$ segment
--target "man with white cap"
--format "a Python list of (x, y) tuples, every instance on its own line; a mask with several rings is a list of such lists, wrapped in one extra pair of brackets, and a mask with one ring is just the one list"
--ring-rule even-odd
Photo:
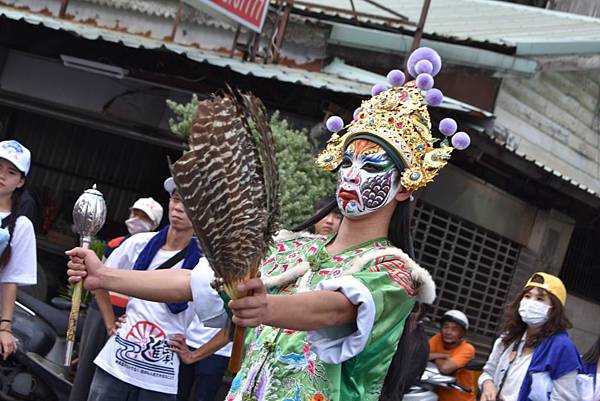
[[(441, 321), (442, 326), (440, 332), (434, 336), (429, 340), (430, 350), (429, 360), (434, 362), (441, 373), (455, 376), (457, 384), (467, 388), (473, 388), (473, 371), (464, 368), (475, 357), (475, 347), (463, 339), (469, 326), (468, 320), (466, 316), (463, 312), (454, 309), (448, 311), (442, 316)], [(467, 393), (458, 390), (449, 388), (440, 388), (435, 391), (439, 397), (439, 401), (475, 401), (475, 392)]]
[(135, 234), (153, 231), (158, 227), (162, 219), (163, 213), (163, 209), (161, 205), (151, 197), (146, 198), (140, 198), (134, 202), (130, 209), (130, 213), (125, 223), (129, 235), (117, 237), (109, 241), (103, 257), (108, 258), (112, 252), (126, 239)]
[[(91, 386), (88, 400), (117, 401), (160, 401), (164, 400), (175, 401), (177, 392), (179, 360), (176, 354), (169, 347), (168, 338), (176, 334), (185, 333), (194, 315), (186, 303), (161, 303), (145, 301), (135, 298), (130, 298), (126, 310), (127, 319), (123, 325), (115, 330), (94, 362), (97, 366)], [(140, 270), (194, 268), (202, 255), (193, 236), (193, 229), (172, 179), (168, 178), (164, 183), (164, 188), (170, 195), (168, 214), (169, 224), (158, 232), (148, 232), (136, 234), (125, 240), (110, 256), (106, 262), (107, 266)], [(105, 322), (108, 328), (115, 320), (107, 292), (102, 290), (95, 293)]]

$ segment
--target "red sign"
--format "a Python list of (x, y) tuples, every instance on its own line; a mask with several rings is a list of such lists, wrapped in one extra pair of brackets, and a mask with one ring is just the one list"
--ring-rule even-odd
[(187, 3), (198, 8), (206, 9), (206, 7), (212, 10), (224, 15), (238, 23), (256, 32), (261, 32), (268, 8), (269, 0), (186, 0)]

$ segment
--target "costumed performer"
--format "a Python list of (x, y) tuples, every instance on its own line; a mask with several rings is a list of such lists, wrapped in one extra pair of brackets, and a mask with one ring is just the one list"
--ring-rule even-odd
[[(465, 149), (470, 141), (467, 133), (457, 133), (455, 120), (443, 119), (439, 130), (448, 137), (436, 147), (427, 106), (441, 104), (443, 95), (433, 87), (433, 77), (441, 68), (440, 56), (430, 48), (416, 49), (408, 61), (409, 72), (417, 79), (404, 84), (404, 74), (397, 69), (387, 77), (392, 86), (375, 85), (371, 97), (354, 113), (354, 120), (345, 127), (340, 117), (329, 118), (327, 126), (334, 133), (316, 162), (324, 169), (338, 173), (337, 201), (344, 218), (337, 234), (314, 237), (293, 237), (275, 244), (260, 266), (262, 277), (250, 280), (239, 286), (240, 291), (253, 290), (254, 295), (228, 302), (234, 324), (254, 328), (246, 336), (246, 354), (241, 370), (233, 381), (227, 400), (399, 400), (427, 359), (426, 337), (419, 363), (409, 360), (416, 344), (409, 341), (417, 322), (409, 317), (416, 301), (431, 303), (435, 296), (434, 284), (428, 272), (417, 265), (409, 255), (412, 251), (409, 232), (409, 201), (413, 192), (431, 182), (448, 160), (453, 149)], [(91, 252), (78, 248), (69, 252), (69, 278), (75, 282), (86, 276), (85, 288), (106, 288), (139, 297), (158, 301), (193, 300), (196, 313), (205, 324), (226, 324), (226, 308), (217, 308), (219, 296), (210, 285), (212, 277), (200, 269), (168, 276), (159, 271), (144, 273), (106, 269)]]

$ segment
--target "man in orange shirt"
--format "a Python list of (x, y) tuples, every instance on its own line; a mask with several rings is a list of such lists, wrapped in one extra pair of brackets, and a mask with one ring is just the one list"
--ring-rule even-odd
[[(467, 388), (473, 389), (473, 371), (463, 368), (475, 357), (475, 347), (463, 339), (468, 329), (468, 320), (464, 313), (457, 310), (449, 310), (441, 318), (442, 327), (439, 333), (430, 338), (429, 342), (430, 348), (429, 360), (434, 362), (442, 374), (451, 375), (455, 375), (457, 384)], [(451, 388), (438, 388), (436, 391), (439, 397), (439, 401), (475, 401), (475, 392), (467, 393)]]

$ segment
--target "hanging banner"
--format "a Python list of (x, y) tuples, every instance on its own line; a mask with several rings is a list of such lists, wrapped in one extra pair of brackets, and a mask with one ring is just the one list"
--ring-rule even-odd
[(230, 19), (256, 32), (261, 33), (269, 4), (268, 0), (185, 0), (185, 2), (194, 7), (206, 11), (214, 11), (225, 16)]

